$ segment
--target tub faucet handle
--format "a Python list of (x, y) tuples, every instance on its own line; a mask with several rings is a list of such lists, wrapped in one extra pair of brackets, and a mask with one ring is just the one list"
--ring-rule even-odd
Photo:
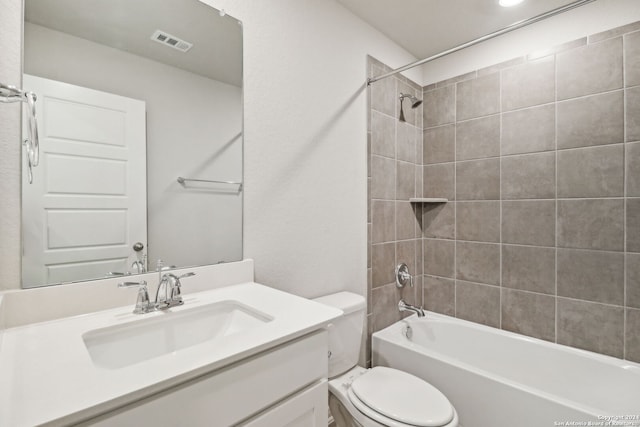
[(410, 274), (409, 269), (406, 263), (401, 263), (396, 266), (395, 270), (396, 286), (399, 288), (403, 288), (408, 282), (411, 288), (414, 286), (413, 281), (413, 276)]

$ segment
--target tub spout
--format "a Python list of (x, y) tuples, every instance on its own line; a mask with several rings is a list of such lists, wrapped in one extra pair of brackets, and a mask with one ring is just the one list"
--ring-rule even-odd
[(424, 317), (425, 315), (424, 311), (421, 307), (417, 307), (407, 303), (402, 299), (401, 299), (398, 304), (398, 308), (400, 312), (406, 311), (410, 311), (416, 313), (418, 317)]

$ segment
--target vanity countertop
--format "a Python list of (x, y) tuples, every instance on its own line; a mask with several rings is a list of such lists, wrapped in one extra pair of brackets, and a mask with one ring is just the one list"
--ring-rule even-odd
[(133, 305), (98, 312), (7, 329), (0, 336), (0, 426), (64, 425), (87, 419), (212, 371), (321, 328), (342, 314), (339, 310), (252, 282), (185, 295), (185, 305), (169, 309), (174, 313), (224, 301), (236, 301), (268, 315), (272, 320), (249, 330), (208, 341), (138, 363), (114, 369), (97, 366), (92, 359), (83, 340), (83, 334), (99, 329), (167, 315), (166, 311), (140, 315), (132, 314)]

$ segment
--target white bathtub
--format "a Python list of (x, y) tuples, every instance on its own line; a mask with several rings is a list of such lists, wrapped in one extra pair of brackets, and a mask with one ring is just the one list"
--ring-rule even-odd
[[(414, 315), (372, 335), (373, 364), (392, 367), (409, 372), (424, 379), (442, 391), (449, 399), (459, 413), (461, 424), (467, 427), (536, 427), (577, 425), (592, 426), (640, 426), (640, 364), (563, 346), (426, 311), (426, 317), (419, 319)], [(411, 329), (411, 339), (406, 336), (407, 326)]]

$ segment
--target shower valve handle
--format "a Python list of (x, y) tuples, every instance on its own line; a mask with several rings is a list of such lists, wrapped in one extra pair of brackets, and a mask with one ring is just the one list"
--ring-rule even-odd
[(408, 282), (411, 288), (414, 286), (413, 281), (413, 276), (410, 274), (409, 269), (406, 263), (401, 263), (396, 266), (395, 270), (396, 286), (399, 288), (403, 288)]

